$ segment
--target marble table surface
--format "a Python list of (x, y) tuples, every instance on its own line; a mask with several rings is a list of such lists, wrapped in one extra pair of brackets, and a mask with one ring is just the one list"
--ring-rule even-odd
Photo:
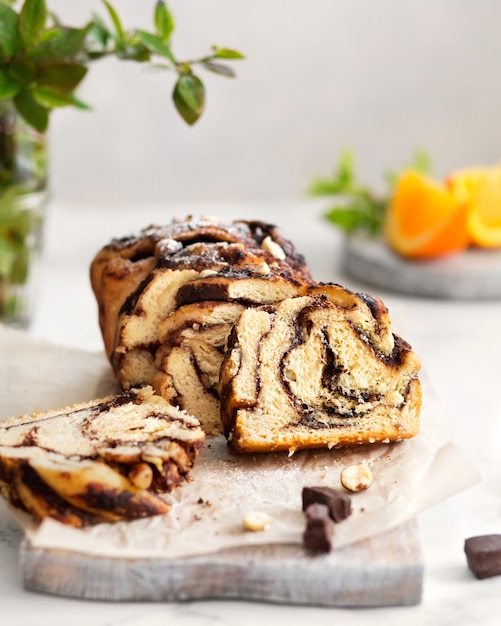
[(177, 626), (222, 625), (254, 626), (258, 624), (301, 623), (357, 625), (451, 625), (460, 626), (499, 624), (501, 576), (479, 581), (467, 569), (463, 548), (465, 538), (473, 535), (501, 532), (501, 300), (477, 301), (422, 298), (375, 289), (368, 284), (356, 283), (342, 273), (342, 243), (339, 235), (323, 222), (319, 205), (309, 202), (297, 201), (252, 205), (239, 203), (216, 206), (150, 206), (124, 207), (51, 205), (47, 228), (46, 251), (36, 316), (28, 332), (57, 344), (92, 350), (102, 350), (95, 304), (88, 280), (88, 267), (93, 254), (113, 236), (119, 236), (152, 223), (160, 223), (189, 213), (238, 218), (259, 218), (279, 224), (305, 255), (317, 280), (338, 282), (356, 290), (365, 290), (380, 296), (389, 308), (394, 328), (410, 342), (423, 362), (423, 373), (430, 383), (450, 431), (450, 438), (464, 450), (480, 472), (481, 482), (420, 514), (418, 521), (425, 569), (423, 599), (418, 606), (356, 610), (352, 609), (287, 606), (239, 601), (205, 601), (174, 603), (121, 603), (89, 602), (24, 591), (18, 558), (22, 532), (5, 506), (0, 507), (0, 580), (1, 614), (15, 620), (16, 626), (81, 626), (144, 626), (171, 622)]

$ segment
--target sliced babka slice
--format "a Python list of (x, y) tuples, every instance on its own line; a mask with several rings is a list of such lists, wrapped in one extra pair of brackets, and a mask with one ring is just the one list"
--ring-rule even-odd
[(228, 350), (222, 364), (220, 376), (221, 413), (225, 433), (234, 452), (261, 452), (321, 447), (329, 448), (352, 444), (397, 441), (415, 436), (419, 429), (421, 390), (418, 378), (419, 360), (408, 344), (392, 332), (387, 310), (377, 298), (353, 293), (337, 285), (321, 285), (310, 289), (310, 294), (286, 299), (275, 305), (244, 309), (234, 326), (228, 342)]
[(102, 399), (74, 405), (61, 409), (8, 419), (0, 423), (0, 485), (2, 492), (12, 504), (29, 512), (39, 519), (50, 517), (70, 525), (79, 526), (97, 522), (139, 518), (167, 513), (170, 507), (159, 494), (170, 491), (185, 480), (204, 441), (204, 434), (197, 420), (153, 393), (151, 386)]
[(218, 388), (220, 367), (226, 348), (228, 335), (245, 306), (237, 302), (213, 301), (202, 301), (182, 306), (161, 322), (159, 329), (160, 347), (157, 353), (158, 372), (154, 378), (152, 384), (157, 392), (168, 400), (195, 416), (200, 422), (206, 434), (222, 433)]
[[(244, 250), (240, 244), (229, 244), (225, 243), (209, 244), (204, 243), (188, 246), (178, 253), (162, 260), (121, 308), (114, 349), (110, 360), (122, 386), (126, 388), (151, 383), (156, 373), (155, 352), (161, 344), (158, 330), (161, 323), (183, 303), (208, 298), (210, 285), (216, 285), (218, 296), (212, 288), (212, 299), (238, 298), (239, 294), (232, 294), (228, 284), (243, 284), (243, 278), (251, 281), (253, 277), (265, 282), (268, 294), (266, 302), (274, 301), (273, 290), (279, 293), (291, 293), (303, 282), (292, 276), (290, 268), (270, 257), (269, 253)], [(257, 294), (256, 289), (247, 289), (248, 293)]]
[(295, 296), (303, 292), (305, 287), (310, 287), (314, 283), (307, 282), (295, 276), (291, 271), (278, 270), (264, 261), (262, 263), (248, 266), (229, 266), (213, 272), (207, 271), (180, 286), (177, 295), (177, 305), (181, 306), (195, 302), (212, 301), (235, 301), (250, 305), (274, 303), (286, 298)]
[[(99, 308), (99, 322), (107, 355), (113, 363), (115, 348), (128, 350), (127, 338), (121, 337), (130, 316), (141, 315), (146, 309), (141, 308), (147, 298), (141, 299), (142, 292), (155, 282), (162, 270), (189, 270), (218, 269), (225, 265), (260, 264), (263, 260), (271, 263), (280, 271), (291, 271), (305, 281), (311, 281), (310, 272), (302, 255), (297, 252), (291, 241), (284, 237), (276, 226), (259, 221), (234, 220), (226, 222), (218, 218), (189, 216), (185, 219), (176, 219), (165, 225), (148, 227), (133, 235), (113, 240), (96, 254), (91, 264), (90, 273), (91, 283)], [(162, 291), (153, 286), (153, 292), (161, 297)], [(154, 314), (148, 321), (147, 328), (156, 320)], [(198, 249), (194, 244), (202, 244)], [(227, 248), (221, 244), (230, 244)]]
[[(235, 241), (235, 228), (212, 225), (212, 229), (201, 229), (199, 235), (203, 240), (186, 244), (194, 238), (197, 231), (194, 225), (190, 231), (190, 239), (179, 241), (171, 239), (159, 239), (151, 252), (155, 259), (153, 267), (140, 254), (144, 247), (148, 251), (152, 244), (141, 247), (137, 243), (119, 250), (118, 258), (109, 259), (110, 251), (106, 249), (94, 259), (91, 272), (94, 289), (99, 305), (101, 325), (107, 353), (119, 381), (125, 389), (151, 383), (156, 373), (155, 352), (159, 346), (158, 331), (159, 324), (182, 303), (177, 293), (187, 284), (210, 275), (221, 275), (220, 296), (210, 299), (225, 299), (222, 289), (225, 283), (238, 279), (266, 276), (270, 276), (270, 286), (276, 276), (276, 287), (312, 283), (311, 279), (306, 276), (306, 270), (297, 273), (287, 261), (288, 256), (279, 244), (267, 235), (259, 245), (241, 225), (236, 230), (240, 235), (241, 241)], [(184, 298), (199, 299), (200, 287), (206, 288), (197, 282)], [(137, 261), (121, 259), (122, 254), (130, 255), (135, 246), (140, 255)], [(216, 236), (213, 231), (218, 232), (218, 241), (206, 241), (202, 237)], [(131, 288), (126, 298), (127, 289), (120, 285), (120, 280)], [(226, 231), (229, 241), (220, 241)], [(131, 273), (127, 274), (126, 266), (131, 266)], [(139, 269), (134, 269), (137, 262)], [(164, 234), (170, 231), (166, 228)]]
[(160, 346), (156, 354), (156, 365), (158, 369), (152, 383), (156, 391), (197, 418), (206, 432), (213, 434), (222, 432), (219, 399), (219, 374), (222, 361), (227, 348), (227, 338), (234, 324), (244, 308), (277, 302), (285, 298), (303, 293), (307, 286), (294, 279), (274, 274), (266, 264), (260, 273), (248, 268), (242, 269), (234, 268), (215, 273), (200, 276), (179, 287), (177, 298), (178, 308), (160, 322), (158, 332)]

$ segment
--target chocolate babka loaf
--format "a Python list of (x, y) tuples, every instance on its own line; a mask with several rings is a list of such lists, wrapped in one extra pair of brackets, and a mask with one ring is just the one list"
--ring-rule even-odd
[[(213, 218), (194, 219), (188, 218), (162, 227), (148, 227), (137, 236), (113, 241), (97, 254), (91, 265), (91, 282), (99, 307), (99, 319), (106, 351), (119, 381), (125, 389), (151, 383), (166, 397), (192, 412), (211, 427), (219, 412), (215, 375), (223, 355), (227, 334), (243, 305), (248, 306), (272, 303), (297, 293), (305, 285), (313, 283), (304, 259), (275, 226), (255, 221), (236, 221), (229, 223)], [(200, 330), (196, 342), (190, 328)], [(199, 358), (204, 348), (211, 358)]]
[(167, 513), (170, 507), (160, 494), (172, 490), (185, 480), (204, 441), (204, 434), (197, 420), (153, 393), (151, 387), (126, 391), (121, 394), (56, 410), (8, 419), (0, 423), (0, 489), (13, 505), (25, 510), (39, 519), (50, 517), (69, 525), (79, 527), (95, 523), (134, 519)]
[(99, 318), (106, 350), (117, 377), (124, 389), (151, 384), (157, 393), (197, 418), (208, 435), (225, 431), (234, 450), (246, 451), (342, 445), (370, 441), (396, 440), (415, 435), (419, 427), (420, 387), (417, 377), (419, 362), (409, 345), (393, 334), (386, 307), (376, 298), (354, 293), (340, 286), (315, 283), (303, 258), (275, 226), (254, 221), (237, 221), (226, 223), (215, 218), (185, 219), (160, 227), (147, 227), (136, 236), (111, 242), (96, 255), (91, 268), (92, 285), (99, 305)]
[(415, 436), (419, 429), (421, 389), (418, 377), (420, 362), (408, 344), (392, 332), (387, 310), (379, 299), (363, 294), (356, 294), (337, 285), (319, 285), (305, 290), (305, 295), (285, 299), (277, 304), (244, 309), (233, 327), (220, 372), (221, 413), (225, 433), (234, 452), (261, 452), (323, 447), (329, 448), (352, 444), (397, 441)]

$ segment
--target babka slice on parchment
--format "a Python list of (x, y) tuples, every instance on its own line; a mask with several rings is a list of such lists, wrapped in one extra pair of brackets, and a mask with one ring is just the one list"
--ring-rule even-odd
[(275, 305), (244, 309), (233, 327), (220, 375), (221, 414), (225, 433), (234, 452), (265, 452), (273, 450), (287, 450), (291, 452), (303, 448), (334, 447), (353, 444), (397, 441), (415, 436), (418, 432), (422, 390), (417, 376), (421, 363), (408, 344), (392, 332), (387, 310), (379, 299), (365, 294), (357, 294), (337, 285), (318, 285), (307, 290), (306, 295), (286, 299)]
[(160, 494), (172, 490), (185, 480), (204, 442), (204, 434), (197, 420), (153, 393), (150, 386), (101, 399), (27, 416), (15, 417), (0, 422), (0, 488), (4, 496), (15, 506), (29, 512), (39, 519), (50, 517), (66, 524), (78, 527), (96, 523), (135, 519), (167, 513), (170, 507)]

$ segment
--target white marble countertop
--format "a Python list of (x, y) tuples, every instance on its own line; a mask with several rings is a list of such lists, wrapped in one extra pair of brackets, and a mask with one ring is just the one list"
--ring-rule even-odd
[(88, 281), (88, 267), (93, 254), (113, 236), (119, 236), (149, 224), (165, 222), (175, 215), (206, 213), (225, 217), (260, 218), (279, 224), (305, 255), (317, 280), (340, 282), (351, 288), (372, 291), (381, 297), (388, 306), (395, 329), (411, 343), (422, 360), (423, 370), (437, 397), (445, 420), (450, 424), (452, 440), (461, 446), (475, 463), (482, 476), (480, 483), (421, 514), (418, 521), (425, 565), (423, 600), (418, 606), (363, 610), (281, 606), (262, 603), (223, 601), (172, 603), (119, 603), (87, 602), (28, 592), (23, 589), (18, 561), (18, 549), (21, 533), (14, 521), (4, 519), (0, 536), (0, 580), (1, 614), (15, 619), (17, 626), (53, 626), (89, 624), (96, 626), (134, 626), (156, 624), (171, 620), (178, 626), (215, 624), (247, 626), (261, 624), (314, 622), (319, 626), (336, 623), (386, 625), (493, 625), (499, 623), (499, 598), (501, 594), (501, 576), (481, 581), (474, 578), (467, 568), (463, 548), (465, 538), (473, 535), (501, 532), (501, 395), (499, 391), (501, 376), (501, 301), (479, 302), (429, 300), (382, 293), (366, 285), (355, 284), (340, 273), (340, 236), (321, 220), (319, 204), (305, 202), (278, 204), (218, 206), (136, 207), (108, 210), (104, 207), (51, 207), (47, 233), (47, 246), (37, 314), (30, 333), (58, 344), (93, 350), (101, 350), (95, 303)]

